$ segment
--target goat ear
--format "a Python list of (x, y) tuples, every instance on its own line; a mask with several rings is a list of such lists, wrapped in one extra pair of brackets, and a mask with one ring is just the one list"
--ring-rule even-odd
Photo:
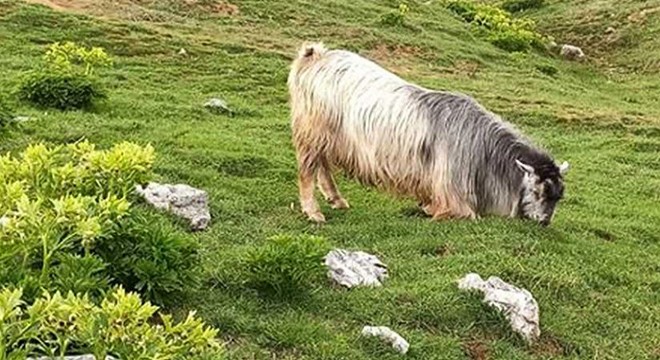
[(516, 159), (515, 161), (517, 165), (522, 171), (532, 175), (536, 172), (535, 171), (533, 167), (520, 161)]
[(559, 167), (560, 174), (562, 175), (566, 174), (569, 169), (569, 163), (565, 161), (564, 161)]

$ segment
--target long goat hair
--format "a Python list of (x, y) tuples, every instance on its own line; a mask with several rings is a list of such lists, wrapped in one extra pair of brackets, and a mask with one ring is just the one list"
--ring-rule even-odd
[(525, 174), (516, 163), (529, 165), (539, 180), (550, 179), (560, 184), (561, 170), (546, 152), (535, 147), (513, 127), (466, 95), (425, 89), (402, 79), (371, 61), (349, 51), (326, 49), (321, 43), (304, 44), (292, 65), (288, 80), (291, 99), (293, 139), (299, 161), (301, 202), (304, 212), (314, 220), (323, 221), (323, 217), (313, 197), (314, 175), (318, 175), (319, 188), (334, 207), (349, 206), (339, 193), (330, 173), (331, 169), (341, 169), (366, 184), (373, 185), (398, 194), (415, 197), (429, 214), (437, 218), (456, 217), (472, 218), (488, 214), (513, 217), (522, 215)]

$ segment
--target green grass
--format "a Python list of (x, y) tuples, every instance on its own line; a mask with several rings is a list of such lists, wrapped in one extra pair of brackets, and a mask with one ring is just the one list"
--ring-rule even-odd
[[(85, 138), (105, 146), (124, 139), (154, 145), (159, 153), (155, 170), (166, 182), (184, 182), (209, 191), (214, 222), (208, 231), (195, 235), (203, 247), (203, 287), (173, 311), (197, 308), (205, 321), (221, 329), (232, 359), (399, 359), (384, 345), (358, 337), (363, 325), (388, 325), (411, 341), (410, 359), (463, 359), (483, 355), (493, 359), (657, 359), (660, 355), (660, 125), (660, 76), (650, 68), (643, 76), (631, 71), (610, 72), (598, 64), (574, 64), (537, 54), (508, 54), (481, 40), (438, 2), (411, 2), (405, 27), (389, 28), (379, 23), (380, 16), (393, 10), (399, 3), (384, 0), (234, 1), (241, 12), (237, 15), (210, 14), (178, 1), (144, 2), (138, 15), (108, 12), (103, 18), (59, 12), (13, 0), (0, 0), (0, 92), (11, 95), (24, 72), (36, 67), (47, 43), (65, 40), (103, 47), (116, 58), (114, 68), (100, 72), (110, 98), (93, 112), (41, 111), (17, 103), (16, 113), (35, 118), (18, 129), (1, 133), (0, 151), (16, 151), (34, 140), (61, 143)], [(408, 79), (429, 87), (466, 92), (513, 122), (560, 159), (570, 161), (566, 195), (549, 229), (524, 221), (490, 218), (473, 221), (433, 222), (416, 214), (414, 200), (396, 198), (340, 178), (339, 185), (353, 207), (344, 213), (323, 207), (329, 223), (321, 227), (312, 226), (291, 204), (297, 202), (295, 158), (290, 139), (286, 86), (287, 66), (301, 41), (317, 39), (367, 55)], [(304, 296), (287, 301), (265, 297), (230, 280), (246, 270), (232, 266), (232, 257), (276, 234), (321, 234), (334, 246), (373, 252), (389, 265), (391, 276), (383, 288), (344, 290), (322, 284)], [(455, 281), (468, 272), (497, 276), (533, 292), (541, 308), (542, 343), (528, 347), (510, 331), (505, 320), (482, 305), (477, 297), (458, 292)], [(571, 5), (551, 1), (549, 6), (532, 12), (545, 32), (560, 28)], [(208, 97), (222, 96), (237, 113), (233, 116), (213, 114), (202, 107)], [(620, 48), (611, 61), (633, 56), (644, 64), (641, 49), (628, 55)], [(552, 78), (537, 69), (551, 65), (559, 71)], [(610, 3), (634, 8), (639, 2), (625, 0)], [(594, 8), (604, 1), (592, 0), (579, 10)], [(653, 42), (645, 35), (633, 49)], [(182, 46), (189, 52), (187, 57), (175, 55)]]

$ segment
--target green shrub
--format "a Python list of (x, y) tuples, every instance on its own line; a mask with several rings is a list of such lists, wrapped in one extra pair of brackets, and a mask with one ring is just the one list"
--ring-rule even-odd
[(512, 52), (521, 52), (530, 50), (533, 47), (542, 48), (545, 41), (544, 37), (535, 31), (535, 23), (529, 19), (521, 19), (513, 18), (509, 12), (495, 6), (470, 2), (465, 0), (450, 0), (447, 4), (447, 8), (461, 17), (463, 20), (476, 26), (486, 34), (487, 40), (496, 46), (504, 50)]
[(57, 43), (50, 45), (44, 57), (45, 66), (41, 69), (27, 75), (19, 88), (19, 97), (24, 100), (40, 107), (53, 108), (62, 110), (83, 109), (91, 107), (95, 101), (106, 98), (106, 94), (93, 76), (95, 68), (112, 65), (112, 61), (102, 48), (84, 48), (70, 42), (61, 43)]
[(324, 276), (325, 270), (323, 259), (329, 249), (328, 243), (322, 238), (310, 236), (287, 236), (281, 235), (270, 238), (265, 245), (255, 248), (248, 252), (245, 262), (245, 268), (248, 274), (248, 285), (267, 292), (272, 292), (278, 295), (295, 294), (302, 292)]
[(397, 10), (387, 13), (382, 15), (380, 21), (381, 24), (389, 26), (403, 26), (405, 23), (405, 18), (409, 11), (408, 5), (404, 3), (400, 3)]
[[(38, 289), (58, 289), (58, 285), (69, 290), (84, 290), (104, 283), (104, 276), (98, 276), (101, 266), (91, 256), (100, 241), (107, 241), (117, 223), (129, 215), (128, 195), (133, 193), (135, 184), (146, 182), (150, 177), (150, 168), (153, 161), (153, 148), (149, 146), (143, 147), (130, 143), (120, 143), (108, 150), (96, 150), (94, 146), (85, 142), (65, 146), (47, 147), (43, 144), (31, 145), (15, 158), (10, 155), (0, 156), (0, 283), (25, 287), (29, 296), (35, 296)], [(67, 276), (80, 276), (86, 272), (87, 279), (66, 279)], [(81, 259), (68, 255), (81, 255)]]
[(555, 66), (548, 64), (538, 64), (540, 65), (536, 65), (536, 69), (540, 71), (542, 73), (549, 76), (553, 77), (557, 75), (559, 71)]
[(109, 280), (106, 274), (106, 263), (97, 256), (91, 254), (82, 256), (73, 254), (63, 253), (57, 255), (51, 274), (51, 289), (55, 289), (64, 293), (72, 292), (78, 294), (89, 294), (95, 297), (101, 297), (109, 288)]
[(449, 10), (458, 15), (465, 21), (469, 23), (473, 21), (476, 14), (476, 6), (474, 3), (465, 1), (449, 1), (446, 6)]
[(546, 0), (506, 0), (502, 3), (501, 8), (509, 12), (513, 13), (531, 9), (536, 9), (541, 8), (544, 4)]
[(131, 216), (120, 223), (108, 241), (103, 241), (96, 247), (95, 251), (108, 265), (108, 272), (118, 284), (122, 284), (125, 288), (138, 291), (147, 299), (159, 304), (170, 304), (177, 299), (177, 295), (182, 293), (187, 289), (195, 287), (199, 282), (195, 266), (200, 262), (197, 253), (198, 247), (196, 242), (190, 237), (177, 231), (172, 225), (155, 215), (141, 214), (134, 211)]
[(53, 72), (37, 72), (28, 75), (23, 82), (19, 91), (19, 97), (23, 100), (44, 108), (53, 108), (61, 110), (86, 109), (91, 107), (95, 101), (106, 98), (105, 93), (89, 76), (55, 71)]
[[(63, 296), (58, 292), (53, 295), (46, 293), (28, 307), (22, 300), (22, 293), (20, 289), (12, 290), (6, 289), (0, 290), (0, 359), (24, 359), (28, 356), (46, 355), (55, 358), (70, 353), (92, 353), (98, 359), (105, 359), (107, 354), (124, 359), (217, 359), (222, 357), (221, 345), (215, 339), (218, 330), (207, 327), (191, 313), (183, 322), (174, 323), (170, 316), (157, 313), (158, 308), (147, 303), (142, 303), (138, 295), (127, 293), (120, 287), (113, 292), (98, 306), (91, 302), (88, 297), (74, 295), (73, 293)], [(152, 325), (153, 318), (159, 318), (162, 325)]]
[(523, 31), (518, 31), (506, 29), (501, 31), (493, 32), (486, 38), (494, 45), (504, 50), (511, 52), (524, 52), (529, 50), (535, 35), (533, 33), (522, 30)]

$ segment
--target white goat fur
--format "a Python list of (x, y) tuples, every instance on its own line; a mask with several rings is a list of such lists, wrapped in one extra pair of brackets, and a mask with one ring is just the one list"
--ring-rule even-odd
[[(324, 221), (313, 195), (314, 175), (318, 173), (319, 188), (335, 207), (341, 208), (349, 206), (337, 190), (331, 175), (331, 168), (339, 168), (366, 184), (374, 185), (399, 194), (416, 197), (427, 212), (436, 218), (457, 217), (473, 218), (482, 213), (491, 213), (503, 216), (516, 216), (519, 211), (520, 191), (523, 174), (516, 166), (513, 158), (521, 152), (536, 152), (512, 127), (484, 109), (468, 96), (436, 92), (407, 82), (371, 61), (351, 52), (340, 50), (328, 50), (321, 44), (303, 45), (289, 72), (288, 85), (291, 98), (293, 139), (299, 163), (300, 191), (302, 210), (313, 220)], [(488, 189), (475, 189), (473, 183), (481, 163), (491, 161), (478, 154), (472, 166), (468, 166), (473, 161), (471, 153), (483, 151), (480, 137), (488, 138), (491, 134), (484, 134), (482, 127), (491, 133), (506, 139), (508, 147), (502, 151), (510, 164), (500, 177), (511, 178), (503, 181), (486, 176), (482, 180)], [(467, 170), (461, 170), (461, 166), (467, 166)]]

